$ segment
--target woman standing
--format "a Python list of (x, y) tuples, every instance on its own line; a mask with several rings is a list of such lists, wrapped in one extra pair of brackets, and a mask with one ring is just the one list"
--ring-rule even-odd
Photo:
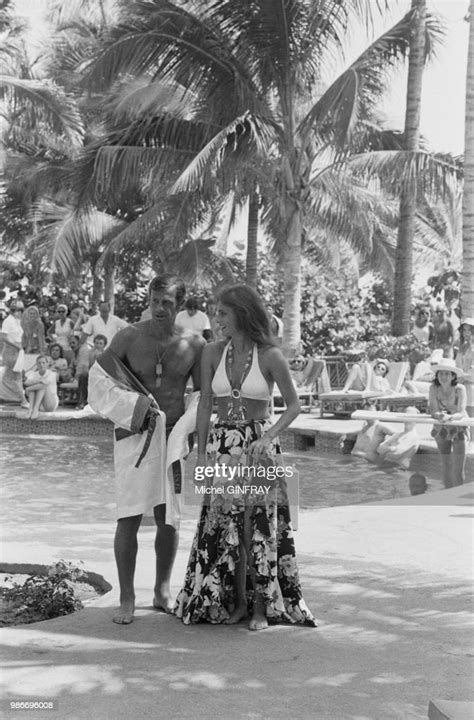
[(462, 370), (464, 375), (463, 382), (466, 388), (467, 402), (467, 411), (468, 415), (472, 416), (474, 412), (474, 361), (472, 345), (472, 336), (474, 325), (474, 318), (466, 318), (462, 320), (459, 330), (460, 343), (456, 357), (456, 366)]
[(457, 383), (463, 372), (457, 367), (454, 360), (446, 358), (433, 368), (435, 376), (429, 390), (429, 405), (431, 416), (437, 421), (431, 433), (436, 441), (441, 456), (443, 480), (446, 489), (464, 483), (464, 471), (466, 456), (466, 442), (469, 438), (469, 431), (467, 427), (450, 425), (451, 421), (461, 420), (467, 416), (466, 407), (466, 388)]
[[(278, 436), (299, 414), (299, 404), (286, 361), (281, 352), (270, 340), (268, 316), (258, 294), (245, 285), (236, 285), (222, 292), (218, 300), (217, 318), (225, 340), (208, 344), (203, 350), (201, 392), (197, 418), (198, 436), (198, 456), (195, 474), (196, 483), (214, 468), (214, 476), (209, 480), (187, 568), (184, 585), (176, 600), (175, 612), (186, 624), (204, 621), (215, 623), (236, 624), (250, 613), (250, 630), (266, 629), (269, 622), (283, 621), (315, 626), (314, 618), (304, 602), (298, 576), (286, 484)], [(275, 424), (268, 414), (275, 381), (287, 407)], [(254, 485), (269, 488), (262, 493), (237, 493), (236, 489)], [(217, 404), (217, 421), (209, 428), (214, 396)]]
[(67, 316), (68, 312), (68, 307), (64, 304), (59, 304), (56, 309), (57, 317), (54, 322), (49, 331), (49, 335), (50, 339), (58, 343), (62, 347), (64, 355), (69, 362), (72, 356), (69, 342), (74, 334), (74, 324), (71, 319)]
[(24, 333), (23, 342), (25, 353), (30, 354), (44, 354), (46, 349), (45, 333), (45, 329), (41, 319), (38, 307), (33, 305), (26, 308), (23, 314), (22, 321), (22, 325)]

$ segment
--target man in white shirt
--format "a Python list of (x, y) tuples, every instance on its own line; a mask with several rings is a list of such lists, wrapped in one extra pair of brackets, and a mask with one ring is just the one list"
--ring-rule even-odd
[(91, 344), (98, 333), (104, 335), (107, 339), (109, 345), (112, 339), (118, 331), (128, 326), (127, 322), (110, 313), (110, 307), (108, 302), (101, 302), (99, 306), (99, 314), (89, 318), (82, 328), (81, 343), (90, 339)]
[(212, 338), (211, 325), (208, 317), (205, 313), (198, 309), (198, 303), (195, 297), (190, 297), (185, 304), (185, 309), (177, 314), (175, 322), (178, 326), (201, 335), (207, 340), (211, 340)]

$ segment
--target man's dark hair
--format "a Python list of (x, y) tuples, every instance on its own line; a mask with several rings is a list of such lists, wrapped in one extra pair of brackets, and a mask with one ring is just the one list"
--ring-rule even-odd
[(186, 300), (185, 304), (185, 308), (188, 309), (193, 310), (197, 310), (199, 309), (199, 305), (197, 299), (194, 297), (190, 297)]
[(186, 291), (184, 282), (181, 278), (168, 274), (162, 274), (154, 277), (150, 282), (148, 290), (149, 297), (152, 292), (160, 292), (174, 289), (177, 305), (180, 306), (184, 299)]

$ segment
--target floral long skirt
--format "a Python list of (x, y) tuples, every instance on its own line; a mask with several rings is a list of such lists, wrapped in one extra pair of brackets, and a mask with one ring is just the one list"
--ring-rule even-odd
[(209, 480), (190, 554), (183, 587), (177, 596), (174, 612), (186, 624), (201, 622), (221, 623), (229, 617), (236, 605), (235, 573), (239, 565), (245, 521), (247, 525), (248, 564), (252, 569), (253, 583), (247, 568), (247, 601), (249, 614), (253, 606), (255, 592), (263, 599), (268, 623), (284, 622), (315, 627), (316, 623), (303, 598), (298, 573), (286, 482), (279, 443), (275, 439), (270, 449), (268, 462), (261, 466), (249, 465), (246, 460), (250, 443), (258, 439), (271, 424), (268, 420), (246, 422), (242, 425), (215, 424), (210, 433), (207, 448), (209, 462), (214, 468), (214, 476)]

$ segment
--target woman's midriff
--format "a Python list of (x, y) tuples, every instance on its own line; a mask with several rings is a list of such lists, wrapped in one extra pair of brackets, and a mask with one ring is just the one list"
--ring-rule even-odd
[[(245, 408), (247, 420), (260, 420), (268, 418), (270, 416), (269, 409), (269, 402), (262, 400), (254, 400), (244, 398), (241, 405)], [(229, 409), (230, 397), (223, 397), (219, 398), (216, 398), (218, 414), (219, 419), (225, 421), (228, 417)], [(233, 406), (237, 407), (238, 401), (234, 401), (235, 405)]]

